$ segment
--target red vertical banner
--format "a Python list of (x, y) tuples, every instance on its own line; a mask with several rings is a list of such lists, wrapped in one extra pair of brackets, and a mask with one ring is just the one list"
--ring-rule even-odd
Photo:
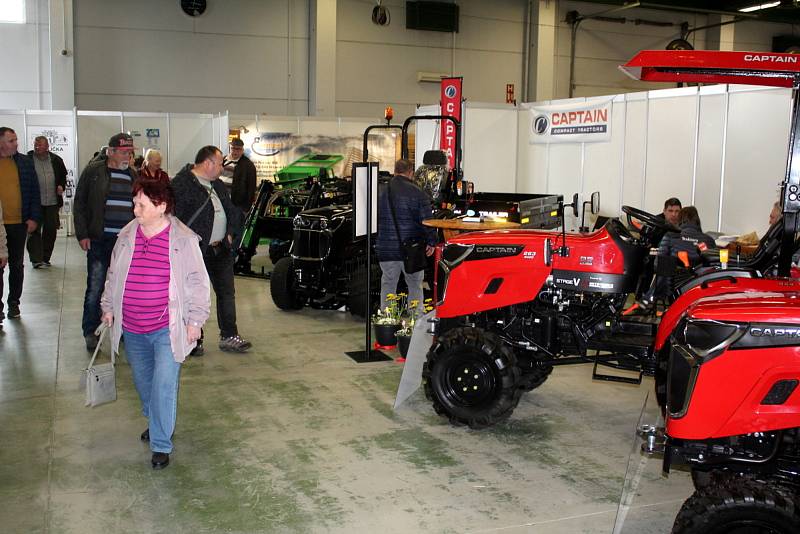
[[(441, 93), (440, 97), (441, 107), (441, 115), (450, 116), (456, 118), (460, 123), (462, 118), (462, 77), (452, 77), (450, 78), (442, 78), (441, 83)], [(452, 122), (443, 120), (440, 129), (440, 149), (445, 151), (448, 159), (448, 165), (451, 169), (455, 166), (456, 140), (455, 127)]]

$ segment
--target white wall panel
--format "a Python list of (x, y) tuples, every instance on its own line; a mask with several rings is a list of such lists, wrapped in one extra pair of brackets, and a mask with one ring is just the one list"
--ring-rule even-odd
[[(612, 136), (610, 142), (585, 144), (583, 175), (583, 186), (581, 191), (575, 191), (581, 193), (582, 202), (589, 200), (591, 193), (595, 191), (600, 191), (600, 199), (601, 215), (608, 216), (618, 216), (618, 208), (621, 204), (621, 196), (623, 161), (625, 142), (625, 103), (623, 97), (612, 103), (611, 124)], [(594, 222), (594, 216), (587, 210), (586, 215), (587, 225), (591, 228)]]
[(648, 104), (645, 93), (637, 95), (627, 95), (625, 107), (625, 142), (623, 169), (623, 188), (621, 205), (628, 205), (641, 208), (644, 201), (644, 189), (647, 139), (648, 134), (647, 113)]
[(197, 152), (202, 146), (213, 144), (212, 115), (170, 115), (169, 124), (171, 141), (168, 167), (170, 175), (174, 175), (188, 163), (193, 163)]
[[(714, 94), (704, 94), (701, 90), (700, 97), (700, 127), (698, 135), (697, 162), (694, 203), (700, 215), (705, 230), (717, 230), (718, 226), (719, 204), (723, 154), (726, 102), (727, 97), (724, 93)], [(687, 205), (692, 201), (683, 200)], [(726, 86), (716, 86), (724, 89)]]
[(760, 235), (766, 230), (769, 211), (777, 196), (776, 188), (784, 178), (788, 143), (790, 102), (788, 89), (774, 89), (731, 93), (729, 103), (722, 216), (722, 229), (727, 233), (747, 232), (756, 229)]
[(479, 104), (467, 105), (463, 131), (464, 138), (463, 165), (465, 179), (475, 182), (475, 191), (516, 192), (517, 118), (518, 112), (513, 106), (485, 108), (481, 109)]
[(121, 124), (120, 114), (88, 115), (84, 113), (79, 113), (77, 118), (78, 140), (78, 156), (77, 167), (79, 175), (91, 159), (94, 153), (102, 147), (107, 145), (110, 137), (122, 131)]
[[(690, 204), (694, 171), (694, 151), (697, 123), (696, 96), (687, 95), (682, 97), (664, 98), (650, 98), (649, 105), (647, 155), (647, 164), (645, 180), (645, 194), (644, 203), (639, 207), (651, 213), (661, 213), (665, 199), (672, 197), (678, 197), (685, 206)], [(691, 93), (696, 94), (696, 88), (690, 88)]]

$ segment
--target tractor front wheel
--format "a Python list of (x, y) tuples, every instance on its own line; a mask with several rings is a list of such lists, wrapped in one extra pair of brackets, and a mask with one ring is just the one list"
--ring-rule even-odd
[(294, 285), (294, 275), (292, 257), (285, 257), (278, 260), (273, 269), (270, 279), (270, 291), (272, 299), (276, 306), (282, 310), (295, 310), (303, 308), (303, 304), (296, 292)]
[(465, 424), (474, 429), (490, 426), (509, 417), (517, 405), (523, 391), (520, 386), (520, 370), (513, 352), (503, 341), (493, 334), (476, 327), (461, 327), (452, 329), (442, 336), (429, 352), (423, 370), (426, 397), (432, 401), (435, 412), (446, 417), (454, 424)]
[(744, 480), (746, 481), (732, 481), (721, 486), (708, 486), (702, 491), (698, 491), (685, 501), (677, 516), (672, 530), (673, 534), (717, 534), (748, 533), (793, 534), (800, 532), (800, 516), (797, 505), (789, 491), (774, 485)]

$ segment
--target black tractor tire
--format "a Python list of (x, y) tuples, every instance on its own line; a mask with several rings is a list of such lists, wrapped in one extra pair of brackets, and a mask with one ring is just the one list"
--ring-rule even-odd
[(289, 255), (291, 245), (291, 241), (273, 240), (270, 243), (268, 251), (269, 258), (273, 265), (277, 264), (279, 260)]
[(485, 428), (509, 417), (518, 404), (523, 391), (519, 386), (521, 374), (514, 351), (495, 335), (475, 327), (456, 327), (437, 339), (437, 343), (429, 350), (423, 369), (423, 377), (426, 397), (431, 400), (435, 411), (440, 415), (447, 417), (453, 425), (465, 424), (474, 429)]
[(285, 257), (278, 260), (273, 269), (270, 278), (270, 293), (273, 301), (278, 308), (282, 310), (297, 310), (303, 308), (303, 302), (298, 296), (294, 288), (294, 273), (292, 267), (292, 259), (289, 257)]
[(748, 480), (752, 481), (753, 477), (734, 470), (729, 470), (717, 468), (709, 471), (704, 471), (697, 469), (691, 469), (691, 478), (695, 491), (702, 492), (711, 487), (718, 487), (728, 485), (736, 480), (743, 481)]
[(797, 504), (792, 497), (790, 492), (776, 485), (747, 480), (732, 482), (722, 486), (708, 487), (703, 491), (698, 491), (685, 501), (677, 516), (672, 530), (672, 534), (717, 534), (746, 533), (795, 534), (800, 532), (800, 515)]
[(367, 291), (366, 268), (362, 266), (354, 272), (348, 284), (347, 308), (354, 317), (366, 317), (368, 306), (370, 315), (376, 313), (379, 306), (381, 277), (381, 272), (379, 266), (373, 266), (371, 274), (371, 296), (369, 304), (367, 302)]
[(524, 392), (529, 392), (539, 387), (545, 382), (552, 372), (553, 368), (552, 366), (538, 366), (532, 369), (526, 369), (521, 376), (520, 387)]

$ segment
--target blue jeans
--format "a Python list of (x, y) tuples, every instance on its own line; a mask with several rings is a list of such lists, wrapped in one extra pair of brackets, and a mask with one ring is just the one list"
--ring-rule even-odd
[(408, 290), (408, 303), (414, 300), (418, 300), (418, 311), (422, 312), (424, 309), (424, 297), (423, 290), (424, 270), (411, 274), (405, 272), (403, 261), (381, 261), (379, 264), (382, 272), (381, 283), (381, 309), (385, 309), (388, 306), (387, 295), (397, 292), (397, 286), (401, 272), (405, 279)]
[(117, 238), (117, 234), (104, 234), (102, 238), (97, 240), (92, 239), (90, 248), (87, 252), (87, 279), (83, 310), (82, 327), (84, 337), (93, 334), (100, 323), (102, 312), (100, 305), (100, 301), (104, 288), (107, 271), (109, 267), (112, 252)]
[(127, 358), (132, 370), (134, 384), (141, 400), (143, 414), (149, 421), (150, 447), (153, 452), (171, 453), (172, 449), (172, 437), (175, 428), (179, 379), (181, 364), (174, 360), (170, 342), (169, 329), (165, 328), (148, 334), (136, 334), (124, 330), (125, 347)]

